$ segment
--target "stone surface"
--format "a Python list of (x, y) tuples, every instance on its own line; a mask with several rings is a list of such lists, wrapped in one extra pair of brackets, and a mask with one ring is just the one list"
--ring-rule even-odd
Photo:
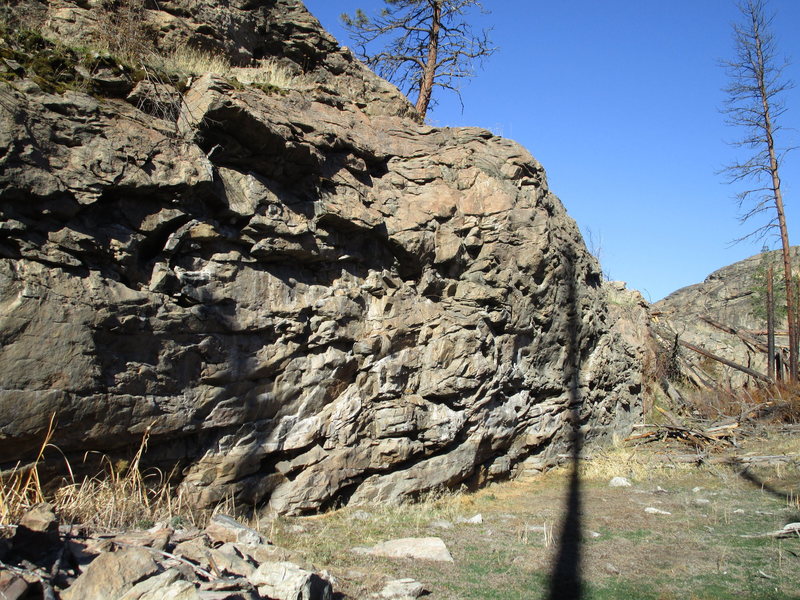
[[(137, 583), (121, 596), (119, 600), (152, 600), (168, 598), (172, 596), (163, 596), (164, 592), (171, 589), (173, 584), (180, 580), (181, 574), (178, 570), (173, 568)], [(180, 597), (187, 598), (185, 590)], [(194, 586), (188, 583), (188, 585), (194, 590)], [(188, 582), (180, 582), (184, 585)]]
[(25, 597), (31, 586), (21, 577), (3, 569), (0, 569), (0, 597), (4, 600), (19, 600)]
[(111, 553), (104, 553), (97, 557), (69, 588), (62, 593), (60, 597), (66, 600), (117, 600), (123, 597), (131, 587), (157, 573), (159, 569), (150, 552), (142, 548), (129, 548)]
[(253, 545), (257, 545), (263, 543), (263, 538), (258, 532), (242, 524), (230, 516), (218, 513), (212, 516), (205, 530), (206, 535), (214, 542), (224, 543), (229, 542), (235, 542)]
[(58, 535), (58, 521), (52, 505), (48, 503), (41, 503), (34, 506), (22, 516), (11, 540), (11, 544), (15, 554), (22, 558), (37, 561), (48, 555), (56, 553), (60, 545)]
[[(151, 432), (143, 465), (181, 474), (185, 497), (206, 508), (230, 497), (239, 505), (267, 505), (276, 512), (303, 515), (340, 502), (395, 502), (433, 490), (511, 477), (523, 467), (542, 469), (558, 463), (570, 444), (572, 423), (580, 423), (587, 442), (626, 433), (641, 414), (642, 357), (622, 318), (610, 306), (598, 264), (587, 252), (577, 227), (548, 187), (544, 169), (523, 147), (478, 128), (435, 128), (417, 123), (406, 100), (338, 47), (297, 1), (216, 3), (170, 0), (149, 13), (165, 46), (182, 37), (216, 47), (245, 67), (254, 59), (272, 55), (304, 76), (305, 88), (277, 95), (208, 75), (194, 80), (183, 93), (183, 110), (174, 124), (146, 113), (134, 98), (98, 98), (76, 91), (51, 96), (30, 80), (0, 83), (0, 436), (1, 468), (34, 457), (54, 413), (58, 426), (52, 441), (76, 465), (87, 450), (125, 457)], [(52, 2), (47, 27), (65, 39), (89, 31), (98, 11), (70, 2)]]
[(425, 592), (424, 585), (411, 578), (400, 579), (389, 581), (384, 587), (379, 594), (374, 597), (389, 600), (410, 600), (418, 598)]
[(259, 593), (263, 596), (277, 600), (331, 600), (333, 591), (330, 582), (316, 574), (301, 568), (292, 563), (284, 562), (264, 563), (248, 578), (252, 584), (258, 588)]
[(23, 526), (34, 532), (49, 533), (54, 533), (58, 527), (58, 520), (52, 504), (48, 503), (41, 503), (34, 506), (23, 515), (18, 524)]
[(370, 548), (358, 548), (353, 550), (362, 553), (391, 558), (406, 558), (447, 562), (453, 562), (453, 558), (442, 539), (437, 537), (428, 537), (424, 538), (402, 538), (379, 543)]
[[(702, 282), (678, 290), (653, 305), (654, 314), (661, 322), (662, 343), (667, 351), (671, 350), (675, 333), (679, 334), (681, 339), (703, 348), (717, 355), (763, 373), (767, 373), (766, 354), (756, 351), (736, 336), (722, 331), (701, 319), (706, 316), (725, 325), (747, 332), (767, 330), (766, 316), (760, 316), (754, 308), (757, 303), (757, 288), (765, 285), (764, 274), (767, 262), (772, 262), (782, 274), (782, 255), (778, 250), (769, 253), (756, 255), (713, 272)], [(683, 377), (700, 385), (705, 381), (713, 381), (721, 385), (739, 386), (753, 380), (741, 372), (699, 355), (682, 347), (679, 351), (679, 363)], [(800, 248), (792, 247), (793, 269), (800, 268)], [(786, 335), (776, 337), (776, 344), (787, 345)], [(787, 328), (785, 320), (775, 327), (785, 332)]]
[(609, 487), (630, 487), (632, 484), (626, 477), (617, 476), (612, 478), (609, 482)]
[(644, 509), (644, 512), (655, 515), (671, 515), (671, 513), (667, 511), (653, 507), (648, 507)]

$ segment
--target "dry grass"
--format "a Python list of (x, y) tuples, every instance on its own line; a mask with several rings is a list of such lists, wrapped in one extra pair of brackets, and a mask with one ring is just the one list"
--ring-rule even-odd
[(243, 84), (248, 85), (270, 86), (282, 90), (298, 89), (303, 86), (301, 79), (292, 74), (291, 71), (274, 59), (265, 59), (257, 62), (255, 66), (246, 68), (232, 68), (231, 75)]
[(746, 388), (706, 390), (697, 391), (690, 394), (689, 401), (693, 408), (704, 418), (713, 420), (729, 417), (744, 419), (754, 419), (766, 423), (800, 423), (800, 384), (779, 383), (774, 385)]
[[(63, 521), (83, 524), (98, 529), (116, 529), (149, 526), (158, 521), (166, 522), (179, 517), (195, 524), (204, 523), (210, 514), (193, 510), (182, 496), (169, 482), (169, 478), (158, 471), (144, 472), (141, 468), (141, 459), (146, 450), (149, 437), (149, 428), (145, 433), (137, 451), (131, 460), (114, 462), (106, 456), (101, 456), (102, 473), (76, 481), (71, 467), (67, 461), (68, 479), (51, 495), (45, 494), (38, 470), (43, 466), (45, 449), (56, 448), (50, 441), (56, 429), (53, 418), (35, 461), (24, 467), (19, 466), (3, 476), (0, 491), (0, 526), (16, 525), (25, 512), (38, 503), (50, 500)], [(223, 503), (216, 511), (234, 508), (228, 503)], [(87, 458), (97, 453), (89, 452)]]
[(301, 81), (275, 59), (260, 60), (252, 67), (232, 67), (228, 59), (220, 54), (209, 52), (186, 45), (182, 45), (165, 54), (150, 53), (142, 60), (145, 65), (171, 75), (181, 78), (211, 74), (235, 80), (244, 85), (268, 86), (282, 90), (297, 89)]
[(32, 464), (24, 466), (18, 465), (8, 473), (4, 473), (0, 478), (1, 483), (0, 490), (0, 526), (7, 526), (18, 522), (22, 515), (34, 505), (44, 501), (44, 496), (38, 469), (46, 449), (50, 446), (50, 442), (55, 431), (54, 423), (55, 414), (51, 418), (47, 433), (35, 460)]
[(187, 507), (181, 495), (177, 494), (164, 475), (157, 470), (145, 475), (140, 468), (141, 459), (147, 447), (150, 432), (148, 428), (136, 453), (130, 462), (125, 461), (115, 464), (107, 457), (101, 457), (105, 468), (102, 474), (65, 485), (55, 492), (54, 503), (63, 520), (100, 528), (124, 528), (148, 525), (160, 520), (165, 521), (187, 512)]
[[(661, 443), (636, 448), (616, 447), (593, 451), (591, 460), (581, 461), (580, 475), (582, 575), (586, 600), (629, 598), (660, 600), (734, 598), (793, 598), (800, 580), (797, 564), (798, 541), (742, 537), (778, 530), (786, 523), (800, 518), (797, 496), (800, 471), (795, 463), (753, 470), (753, 482), (726, 466), (664, 465), (663, 454), (686, 449)], [(421, 504), (391, 507), (381, 505), (343, 508), (314, 518), (279, 518), (274, 524), (272, 540), (319, 568), (331, 570), (346, 598), (365, 598), (380, 590), (388, 578), (412, 577), (423, 583), (433, 598), (518, 600), (547, 597), (547, 581), (562, 545), (562, 527), (570, 489), (567, 466), (533, 477), (491, 485), (473, 494), (450, 494), (442, 498), (425, 499)], [(441, 536), (456, 562), (444, 564), (386, 559), (353, 553), (349, 549), (395, 538)], [(796, 443), (791, 435), (766, 428), (743, 439), (741, 453), (765, 454)], [(631, 478), (633, 487), (610, 488), (608, 481), (617, 474)], [(472, 524), (462, 520), (481, 512), (484, 523)], [(646, 507), (655, 507), (670, 514), (648, 514)], [(450, 521), (446, 528), (439, 521)]]
[(186, 45), (182, 45), (166, 53), (149, 53), (142, 58), (143, 63), (164, 72), (181, 77), (211, 74), (227, 77), (231, 75), (231, 65), (227, 58), (219, 54), (206, 51)]

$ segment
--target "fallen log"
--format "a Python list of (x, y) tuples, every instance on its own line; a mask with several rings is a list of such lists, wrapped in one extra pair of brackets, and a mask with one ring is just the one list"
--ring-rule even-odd
[(768, 345), (759, 340), (753, 336), (743, 331), (736, 328), (717, 321), (708, 316), (700, 316), (700, 319), (706, 323), (726, 333), (736, 336), (746, 344), (763, 353), (768, 353)]
[(724, 358), (714, 354), (704, 349), (679, 339), (678, 343), (682, 346), (706, 357), (725, 365), (745, 373), (756, 379), (770, 383), (774, 383), (771, 378), (764, 374)]
[(783, 538), (800, 538), (800, 522), (794, 522), (786, 525), (781, 529), (779, 530), (762, 534), (748, 535), (742, 535), (743, 538), (774, 538), (778, 539)]
[(737, 457), (710, 456), (705, 453), (697, 453), (695, 454), (669, 454), (655, 455), (654, 459), (660, 462), (689, 464), (694, 463), (698, 465), (705, 464), (737, 466), (775, 466), (796, 463), (800, 464), (800, 455), (796, 454), (790, 455), (771, 455), (759, 456)]

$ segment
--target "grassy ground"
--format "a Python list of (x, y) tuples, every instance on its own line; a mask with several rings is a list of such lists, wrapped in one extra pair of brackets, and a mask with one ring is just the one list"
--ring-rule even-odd
[[(797, 466), (756, 470), (750, 472), (764, 487), (741, 476), (726, 465), (700, 467), (662, 462), (665, 451), (687, 452), (686, 447), (670, 449), (662, 445), (606, 451), (580, 467), (580, 597), (586, 599), (625, 598), (647, 599), (800, 598), (800, 539), (742, 537), (775, 531), (790, 522), (800, 521), (800, 471)], [(433, 599), (525, 599), (549, 597), (550, 572), (561, 547), (561, 524), (569, 487), (568, 466), (539, 477), (495, 485), (475, 494), (451, 496), (413, 506), (348, 508), (311, 518), (282, 518), (271, 524), (272, 542), (287, 548), (318, 569), (326, 569), (338, 579), (336, 587), (346, 598), (364, 598), (379, 590), (388, 578), (412, 577), (423, 583)], [(348, 551), (351, 547), (371, 545), (391, 538), (441, 536), (455, 559), (452, 564), (370, 557)], [(772, 454), (800, 451), (800, 444), (791, 435), (764, 435), (742, 439), (739, 453)], [(610, 488), (607, 482), (616, 475), (630, 477), (632, 487)], [(484, 518), (478, 525), (458, 521), (478, 514)], [(646, 513), (648, 507), (672, 513), (668, 515)]]

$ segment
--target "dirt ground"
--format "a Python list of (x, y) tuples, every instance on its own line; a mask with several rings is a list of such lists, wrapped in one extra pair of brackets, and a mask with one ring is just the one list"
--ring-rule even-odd
[[(541, 476), (493, 485), (475, 494), (456, 494), (401, 507), (349, 507), (317, 517), (280, 519), (270, 524), (271, 539), (317, 570), (327, 570), (335, 579), (340, 598), (363, 599), (381, 590), (386, 580), (410, 577), (424, 584), (430, 600), (566, 598), (597, 599), (697, 599), (737, 598), (772, 599), (800, 598), (800, 535), (782, 539), (766, 535), (800, 519), (800, 431), (779, 432), (763, 428), (741, 436), (736, 447), (710, 457), (790, 455), (794, 462), (745, 470), (718, 462), (699, 466), (675, 461), (693, 451), (684, 445), (662, 443), (589, 451), (573, 479), (570, 464)], [(381, 558), (354, 553), (350, 550), (395, 538), (440, 536), (455, 560), (451, 563)], [(610, 487), (609, 482), (615, 476), (628, 478), (630, 487)], [(481, 514), (481, 523), (463, 522)]]

